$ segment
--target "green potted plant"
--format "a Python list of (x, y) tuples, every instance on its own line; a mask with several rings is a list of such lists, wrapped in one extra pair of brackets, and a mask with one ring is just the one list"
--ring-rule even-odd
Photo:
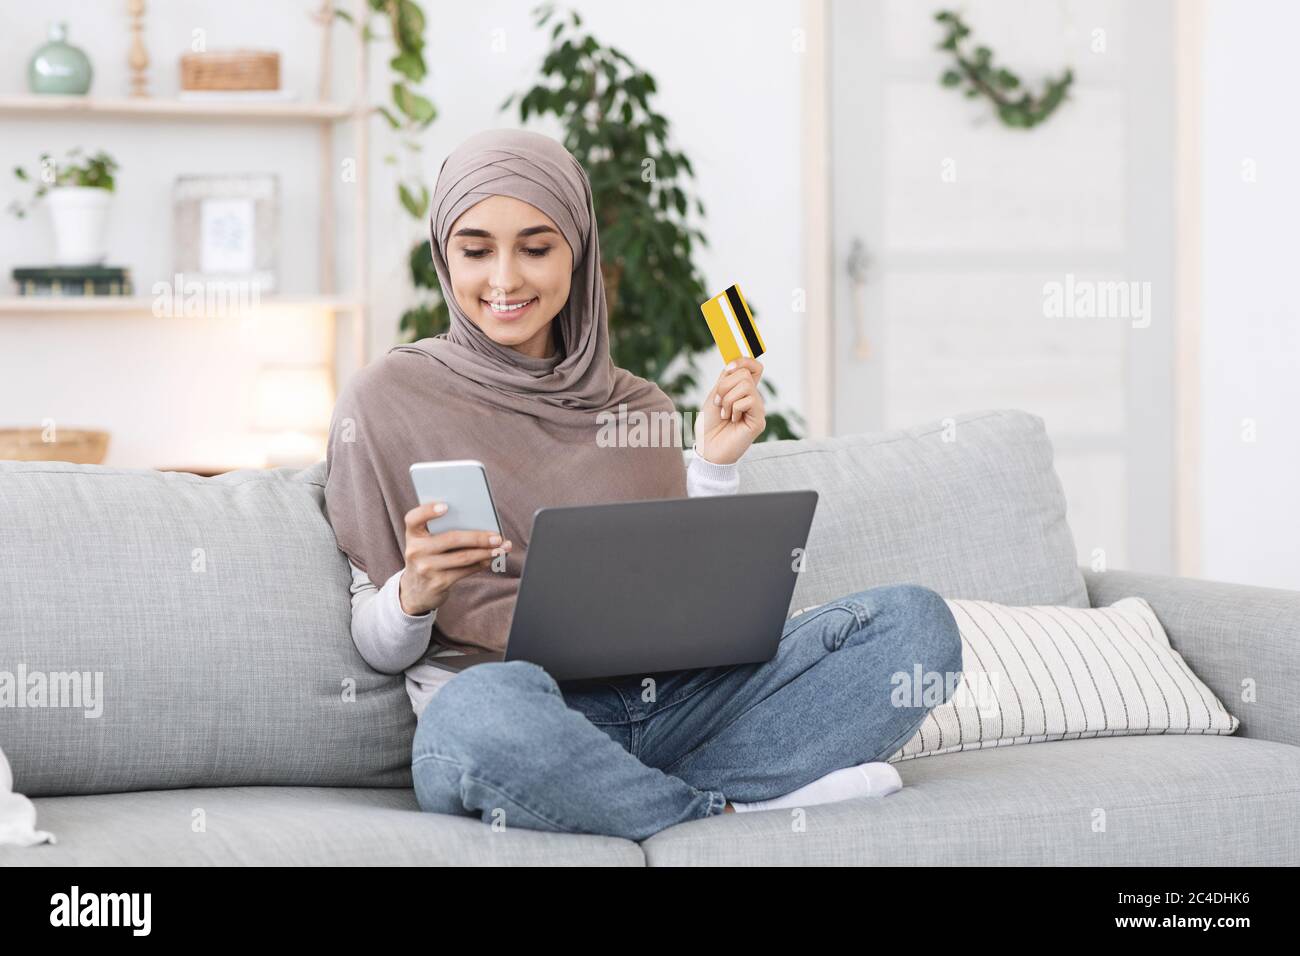
[(66, 266), (99, 265), (106, 259), (106, 231), (110, 202), (115, 186), (116, 161), (103, 150), (88, 156), (79, 149), (71, 149), (61, 163), (54, 160), (48, 152), (41, 155), (39, 172), (30, 173), (22, 167), (16, 167), (14, 173), (17, 179), (34, 187), (30, 201), (11, 203), (10, 211), (19, 218), (25, 217), (35, 202), (44, 198), (49, 208), (55, 239), (57, 264)]

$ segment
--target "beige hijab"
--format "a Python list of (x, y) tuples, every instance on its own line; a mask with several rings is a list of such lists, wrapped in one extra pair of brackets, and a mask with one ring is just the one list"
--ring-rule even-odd
[[(504, 572), (480, 571), (459, 581), (436, 614), (435, 639), (452, 647), (504, 649), (536, 508), (686, 496), (685, 469), (680, 446), (603, 447), (601, 414), (672, 412), (675, 406), (658, 386), (614, 365), (610, 354), (607, 309), (590, 183), (583, 168), (559, 142), (534, 132), (502, 129), (484, 131), (465, 140), (443, 163), (432, 200), (431, 241), (434, 263), (451, 318), (448, 332), (394, 349), (353, 376), (337, 401), (329, 433), (326, 508), (341, 550), (379, 586), (404, 567), (405, 513), (418, 504), (407, 470), (416, 461), (476, 458), (485, 464), (505, 537), (514, 542)], [(445, 243), (457, 218), (478, 202), (493, 195), (511, 196), (535, 206), (557, 224), (573, 252), (574, 268), (568, 302), (556, 317), (557, 354), (535, 359), (493, 342), (463, 311), (452, 293)]]

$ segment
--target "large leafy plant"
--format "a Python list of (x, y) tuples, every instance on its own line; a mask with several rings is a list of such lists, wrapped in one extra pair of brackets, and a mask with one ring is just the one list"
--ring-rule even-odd
[[(426, 18), (422, 9), (414, 0), (368, 0), (370, 16), (379, 18), (387, 24), (389, 38), (395, 48), (389, 63), (394, 75), (389, 88), (390, 104), (376, 106), (377, 112), (387, 121), (408, 156), (418, 161), (421, 146), (419, 138), (438, 115), (433, 102), (415, 87), (427, 77), (428, 72), (424, 57)], [(418, 221), (427, 214), (430, 194), (417, 165), (414, 172), (399, 178), (398, 197), (403, 207)], [(377, 34), (371, 22), (359, 25), (368, 41)], [(344, 9), (334, 9), (334, 15), (352, 23), (352, 15)], [(398, 158), (394, 153), (384, 157), (388, 164), (397, 164)]]
[[(401, 205), (421, 225), (428, 215), (431, 194), (419, 162), (422, 149), (420, 138), (437, 116), (436, 106), (416, 87), (429, 75), (424, 53), (427, 19), (421, 6), (414, 0), (368, 0), (368, 21), (357, 25), (347, 10), (336, 8), (333, 14), (362, 30), (365, 38), (370, 41), (380, 35), (371, 21), (377, 19), (386, 25), (388, 38), (394, 47), (389, 61), (392, 77), (389, 88), (389, 103), (377, 105), (376, 109), (394, 133), (407, 161), (406, 168), (398, 178), (397, 197)], [(415, 244), (408, 254), (409, 269), (420, 301), (401, 316), (399, 327), (409, 340), (426, 337), (448, 328), (449, 318), (432, 263), (429, 242), (425, 240)], [(401, 165), (399, 156), (393, 152), (384, 157), (386, 164)]]

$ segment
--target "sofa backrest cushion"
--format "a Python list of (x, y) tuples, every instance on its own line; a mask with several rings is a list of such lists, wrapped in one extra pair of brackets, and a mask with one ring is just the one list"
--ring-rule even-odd
[(1052, 467), (1053, 451), (1041, 418), (1021, 411), (982, 411), (902, 430), (810, 440), (764, 442), (752, 446), (740, 461), (740, 493), (809, 488), (820, 492), (803, 567), (797, 581), (790, 612), (871, 587), (895, 583), (926, 585), (946, 598), (981, 599), (1009, 605), (1045, 604), (1084, 607), (1090, 606), (1070, 530), (1062, 487)]
[[(16, 791), (32, 796), (246, 785), (410, 786), (410, 747), (416, 723), (402, 675), (383, 675), (368, 668), (350, 639), (350, 572), (323, 511), (324, 461), (305, 469), (245, 470), (207, 479), (187, 474), (43, 462), (0, 462), (0, 744), (12, 764)], [(1020, 412), (984, 412), (900, 432), (754, 445), (741, 462), (741, 493), (814, 487), (820, 494), (804, 571), (798, 578), (791, 611), (879, 584), (913, 581), (951, 598), (1087, 607), (1087, 601), (1042, 420)]]
[(414, 719), (402, 677), (375, 673), (362, 660), (350, 637), (350, 572), (323, 511), (324, 462), (305, 470), (240, 471), (207, 479), (188, 474), (46, 462), (0, 462), (0, 743), (12, 764), (16, 791), (31, 796), (245, 785), (407, 786)]

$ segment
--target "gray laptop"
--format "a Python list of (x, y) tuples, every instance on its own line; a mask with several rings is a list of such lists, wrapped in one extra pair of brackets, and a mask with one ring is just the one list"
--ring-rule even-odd
[(526, 660), (542, 666), (557, 680), (626, 676), (771, 660), (782, 635), (818, 497), (814, 490), (802, 490), (544, 508), (536, 510), (505, 654), (478, 653), (425, 659), (441, 668), (456, 670), (490, 661)]

